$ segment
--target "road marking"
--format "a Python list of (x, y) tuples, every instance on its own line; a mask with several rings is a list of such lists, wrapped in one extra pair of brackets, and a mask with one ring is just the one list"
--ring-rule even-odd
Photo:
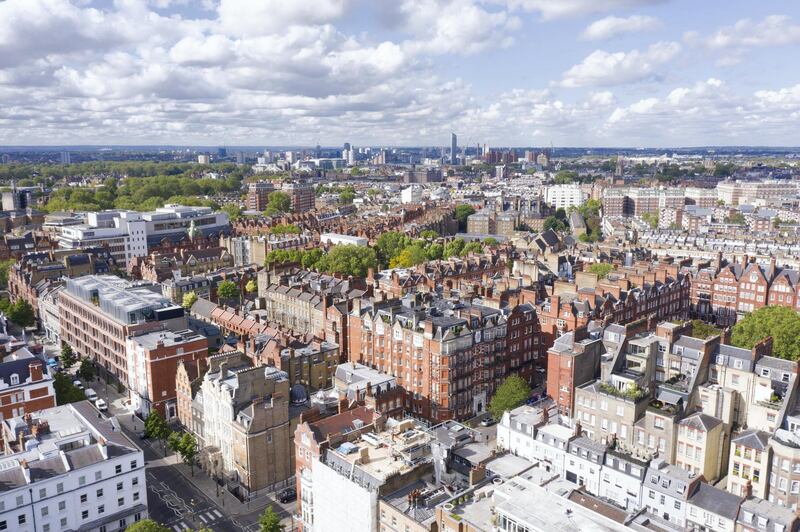
[(205, 525), (206, 523), (207, 525), (208, 521), (202, 514), (198, 514), (198, 517), (202, 520)]
[(213, 512), (216, 516), (218, 518), (222, 518), (223, 516), (218, 510), (214, 510)]

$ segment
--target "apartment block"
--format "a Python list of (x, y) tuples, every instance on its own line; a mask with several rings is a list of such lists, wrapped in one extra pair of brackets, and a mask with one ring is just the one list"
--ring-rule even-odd
[(131, 409), (144, 418), (153, 410), (157, 411), (164, 419), (171, 420), (178, 416), (177, 405), (176, 378), (178, 365), (182, 362), (192, 361), (201, 366), (205, 365), (208, 354), (208, 343), (207, 338), (188, 329), (174, 331), (168, 330), (148, 332), (133, 335), (126, 340), (126, 348), (128, 373), (126, 382), (129, 394)]
[(182, 307), (174, 304), (161, 296), (156, 285), (131, 283), (115, 276), (103, 275), (93, 275), (66, 279), (65, 289), (59, 295), (61, 339), (81, 357), (90, 359), (104, 371), (122, 382), (128, 381), (128, 360), (126, 344), (128, 338), (134, 334), (164, 329), (183, 330), (187, 328), (186, 318)]
[(148, 517), (144, 454), (140, 449), (106, 418), (102, 417), (87, 400), (3, 419), (0, 423), (5, 444), (5, 456), (0, 457), (4, 488), (0, 494), (0, 529), (33, 532), (64, 530), (82, 530), (94, 532), (124, 531), (129, 525)]

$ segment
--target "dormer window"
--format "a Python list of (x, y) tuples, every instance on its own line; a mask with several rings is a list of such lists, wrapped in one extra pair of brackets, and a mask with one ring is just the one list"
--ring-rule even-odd
[(10, 377), (10, 381), (11, 385), (18, 385), (19, 383), (19, 375), (17, 374), (12, 374)]

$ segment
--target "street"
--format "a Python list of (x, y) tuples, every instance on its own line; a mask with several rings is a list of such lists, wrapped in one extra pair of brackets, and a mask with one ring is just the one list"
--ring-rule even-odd
[[(146, 468), (148, 510), (152, 519), (178, 532), (189, 529), (209, 528), (215, 531), (238, 532), (251, 532), (259, 530), (258, 519), (268, 505), (272, 506), (274, 512), (280, 517), (288, 532), (292, 530), (295, 503), (282, 504), (264, 495), (248, 503), (242, 503), (232, 495), (221, 488), (217, 490), (214, 483), (199, 467), (195, 467), (193, 477), (189, 467), (179, 461), (175, 455), (164, 457), (161, 441), (141, 440), (138, 435), (143, 429), (143, 421), (131, 415), (126, 406), (127, 396), (118, 393), (115, 385), (109, 385), (97, 378), (94, 382), (83, 384), (88, 388), (94, 389), (98, 396), (106, 400), (109, 409), (107, 415), (116, 417), (123, 432), (143, 450)], [(42, 340), (46, 357), (59, 358), (60, 350), (53, 344)], [(79, 364), (75, 364), (68, 372), (74, 376)]]

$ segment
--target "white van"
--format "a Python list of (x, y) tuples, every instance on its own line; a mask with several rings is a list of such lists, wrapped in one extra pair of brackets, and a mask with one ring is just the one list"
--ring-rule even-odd
[(89, 388), (88, 388), (84, 390), (84, 391), (86, 399), (87, 399), (94, 403), (97, 399), (98, 398), (96, 393), (93, 389)]

